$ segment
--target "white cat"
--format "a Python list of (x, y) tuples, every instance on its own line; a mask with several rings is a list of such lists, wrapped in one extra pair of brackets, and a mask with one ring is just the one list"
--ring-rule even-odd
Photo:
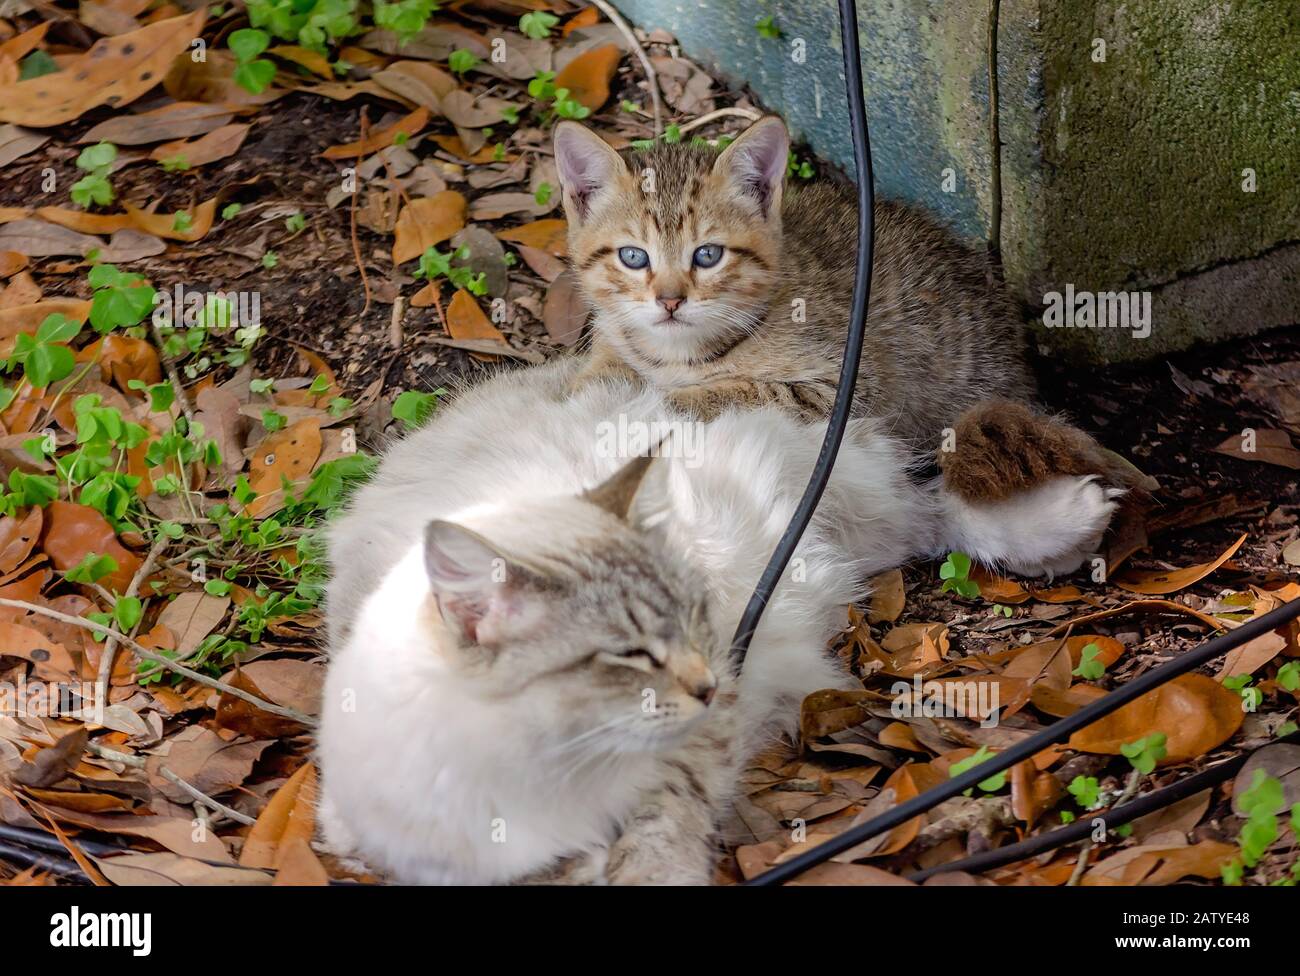
[(715, 858), (712, 837), (743, 760), (795, 721), (804, 695), (849, 680), (825, 649), (868, 576), (912, 558), (960, 547), (979, 560), (1050, 572), (1085, 556), (1114, 503), (1089, 479), (1058, 479), (1015, 510), (991, 513), (949, 500), (935, 485), (913, 485), (903, 450), (866, 420), (852, 423), (822, 502), (761, 623), (739, 678), (726, 645), (760, 572), (789, 521), (814, 463), (825, 425), (806, 426), (774, 408), (726, 413), (676, 440), (694, 449), (645, 465), (608, 450), (610, 430), (680, 420), (654, 392), (615, 379), (571, 393), (572, 360), (501, 376), (481, 385), (395, 447), (331, 532), (330, 653), (319, 745), (323, 781), (322, 820), (328, 844), (403, 882), (498, 883), (526, 880), (705, 883)]

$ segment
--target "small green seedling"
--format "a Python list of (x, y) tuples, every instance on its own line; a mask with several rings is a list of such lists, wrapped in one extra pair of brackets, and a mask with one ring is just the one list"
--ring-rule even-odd
[(972, 564), (969, 556), (961, 552), (952, 552), (940, 567), (940, 578), (945, 581), (942, 586), (942, 591), (956, 591), (961, 597), (974, 598), (980, 596), (980, 590), (977, 582), (969, 579), (969, 574)]
[[(952, 764), (949, 770), (951, 779), (981, 764), (992, 757), (993, 753), (985, 746), (981, 746), (974, 754)], [(983, 780), (979, 781), (978, 785), (981, 790), (991, 793), (1000, 790), (1006, 783), (1006, 771), (1001, 771)], [(971, 796), (972, 790), (965, 790), (964, 795)]]
[(1105, 664), (1099, 659), (1100, 649), (1096, 643), (1089, 643), (1082, 648), (1079, 666), (1071, 671), (1073, 676), (1081, 677), (1087, 680), (1097, 680), (1105, 674)]
[(70, 192), (73, 202), (84, 208), (89, 209), (93, 206), (107, 206), (113, 202), (115, 195), (108, 178), (112, 164), (117, 156), (117, 148), (113, 143), (101, 142), (82, 150), (76, 160), (76, 167), (87, 174), (73, 184)]
[(1163, 759), (1167, 754), (1166, 744), (1167, 738), (1164, 733), (1153, 733), (1133, 742), (1121, 745), (1121, 752), (1130, 762), (1133, 768), (1143, 775), (1151, 773), (1159, 760)]

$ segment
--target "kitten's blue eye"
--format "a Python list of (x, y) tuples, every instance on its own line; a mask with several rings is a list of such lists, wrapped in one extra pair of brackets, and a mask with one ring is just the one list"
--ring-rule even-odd
[(693, 262), (697, 267), (708, 268), (715, 266), (720, 260), (723, 254), (723, 246), (715, 244), (707, 244), (699, 247), (694, 251)]
[(649, 257), (646, 251), (638, 247), (625, 246), (618, 249), (619, 260), (629, 269), (641, 269), (647, 267), (649, 263)]

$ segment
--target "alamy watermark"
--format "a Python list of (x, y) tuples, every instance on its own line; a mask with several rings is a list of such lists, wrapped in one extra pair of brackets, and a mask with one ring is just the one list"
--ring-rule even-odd
[(698, 467), (702, 462), (704, 424), (697, 421), (678, 420), (650, 421), (631, 420), (624, 414), (619, 414), (616, 420), (601, 421), (597, 426), (596, 455), (603, 458), (631, 458), (649, 455), (660, 457), (681, 457), (688, 468)]
[(154, 297), (153, 323), (161, 327), (254, 330), (259, 330), (261, 323), (261, 297), (258, 291), (206, 291), (177, 284), (170, 291), (162, 289), (156, 291)]
[(1064, 292), (1052, 291), (1044, 293), (1043, 323), (1049, 328), (1115, 328), (1131, 330), (1133, 338), (1144, 339), (1150, 336), (1152, 324), (1152, 297), (1150, 292), (1076, 291), (1073, 284), (1067, 283)]
[(68, 717), (103, 726), (106, 696), (102, 684), (96, 681), (68, 682), (47, 682), (39, 680), (30, 681), (23, 675), (16, 684), (8, 681), (0, 681), (0, 715), (30, 718), (51, 718)]
[(1000, 701), (999, 685), (995, 682), (954, 680), (946, 681), (924, 681), (919, 674), (913, 677), (912, 682), (897, 681), (890, 687), (894, 698), (889, 709), (895, 718), (918, 717), (960, 717), (978, 719), (981, 727), (988, 728), (998, 725)]

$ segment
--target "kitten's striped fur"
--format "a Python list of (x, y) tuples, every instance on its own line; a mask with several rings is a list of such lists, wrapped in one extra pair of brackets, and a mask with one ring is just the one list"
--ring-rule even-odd
[[(604, 375), (632, 373), (664, 391), (674, 405), (708, 419), (727, 406), (775, 403), (807, 420), (825, 419), (833, 403), (851, 305), (857, 241), (857, 204), (848, 189), (830, 182), (785, 185), (788, 138), (782, 121), (771, 116), (756, 123), (721, 153), (703, 146), (657, 143), (651, 149), (617, 154), (593, 133), (570, 121), (558, 125), (554, 144), (569, 223), (569, 251), (581, 290), (594, 313), (592, 349), (579, 382)], [(1005, 498), (1054, 474), (1116, 473), (1092, 438), (1062, 420), (1036, 413), (1028, 405), (1034, 385), (1024, 361), (1021, 316), (984, 255), (968, 250), (928, 218), (895, 204), (878, 203), (875, 212), (875, 261), (867, 330), (856, 391), (855, 414), (882, 418), (890, 432), (927, 454), (943, 444), (945, 428), (955, 432), (940, 458), (948, 488), (973, 501)], [(694, 267), (691, 253), (704, 243), (724, 246), (723, 259), (713, 268)], [(618, 256), (624, 246), (642, 248), (650, 258), (645, 269), (628, 269)], [(977, 429), (990, 434), (974, 440), (961, 435)], [(1013, 440), (1015, 451), (996, 450)]]

